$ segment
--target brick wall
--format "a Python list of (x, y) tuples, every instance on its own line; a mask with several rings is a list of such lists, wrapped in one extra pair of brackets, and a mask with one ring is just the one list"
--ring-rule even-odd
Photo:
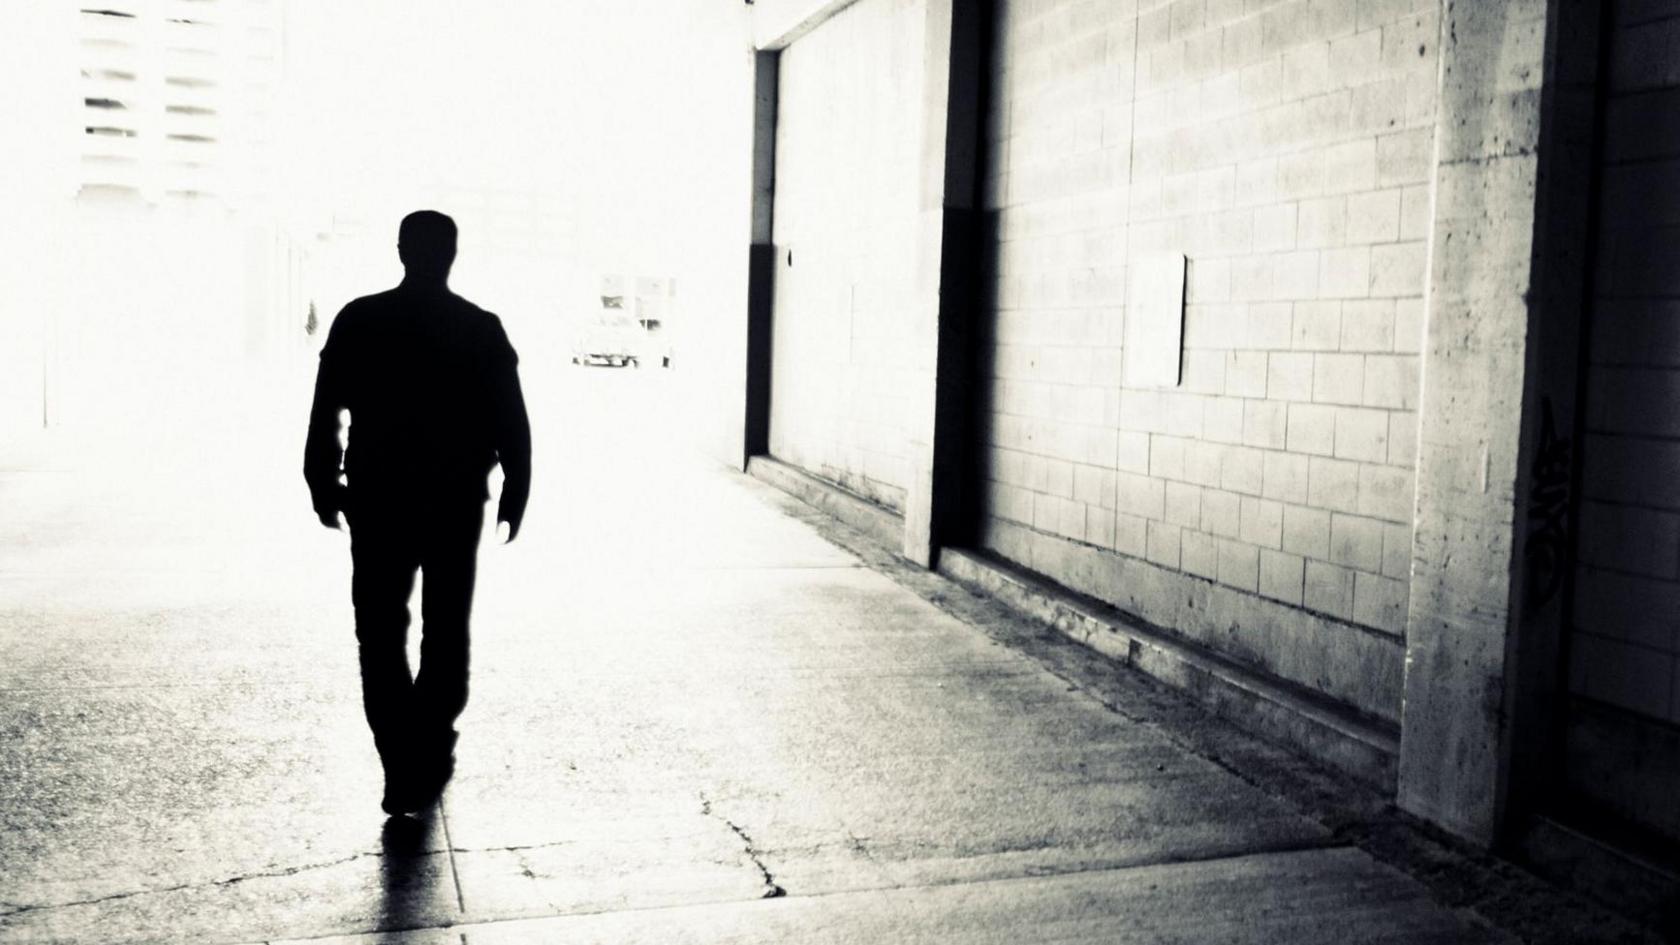
[(916, 285), (923, 10), (920, 0), (860, 0), (796, 41), (781, 56), (773, 235), (777, 250), (773, 328), (770, 447), (774, 456), (823, 476), (894, 510), (902, 511), (908, 477), (907, 402), (924, 370), (909, 311)]
[[(995, 347), (991, 354), (985, 542), (994, 550), (1249, 661), (1390, 718), (1396, 717), (1411, 545), (1419, 358), (1437, 78), (1437, 5), (1426, 0), (1184, 0), (1135, 4), (1094, 0), (1012, 0), (999, 12), (989, 205), (997, 211)], [(1124, 386), (1120, 352), (1129, 259), (1164, 250), (1189, 256), (1181, 385), (1165, 391)], [(1087, 559), (1091, 547), (1121, 559), (1096, 576), (1069, 563)]]
[(1680, 101), (1680, 2), (1615, 3), (1602, 175), (1601, 214), (1590, 348), (1576, 605), (1570, 644), (1570, 685), (1575, 692), (1654, 718), (1680, 723), (1680, 517)]

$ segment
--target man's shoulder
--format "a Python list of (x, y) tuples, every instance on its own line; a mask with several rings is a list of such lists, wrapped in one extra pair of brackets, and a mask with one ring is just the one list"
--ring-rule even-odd
[(387, 289), (387, 290), (358, 297), (346, 304), (342, 313), (369, 314), (375, 312), (396, 307), (400, 304), (398, 288)]
[(454, 293), (421, 297), (397, 288), (356, 298), (344, 306), (335, 320), (329, 338), (380, 336), (389, 329), (406, 322), (402, 315), (420, 316), (423, 320), (441, 317), (450, 322), (468, 326), (465, 338), (492, 348), (507, 347), (509, 343), (501, 320), (497, 315)]
[(404, 311), (414, 307), (414, 298), (404, 294), (399, 286), (387, 290), (358, 297), (350, 301), (340, 310), (333, 327), (335, 331), (378, 330), (375, 326)]
[(366, 296), (352, 300), (343, 306), (331, 322), (322, 351), (324, 357), (330, 352), (342, 350), (361, 330), (359, 326), (365, 319), (369, 301), (373, 296)]
[(460, 316), (470, 321), (480, 336), (487, 341), (506, 343), (506, 333), (501, 319), (494, 313), (479, 306), (467, 299), (455, 294), (453, 298), (457, 304), (457, 311)]
[(358, 297), (345, 304), (335, 319), (334, 327), (353, 325), (391, 306), (391, 291), (387, 291)]
[(500, 319), (493, 313), (485, 309), (468, 299), (456, 294), (451, 293), (451, 298), (456, 307), (457, 313), (463, 316), (477, 320), (486, 325), (500, 325)]

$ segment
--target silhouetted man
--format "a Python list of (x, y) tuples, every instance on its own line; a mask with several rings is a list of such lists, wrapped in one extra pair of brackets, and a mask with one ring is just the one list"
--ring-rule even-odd
[[(406, 275), (396, 288), (352, 301), (336, 316), (321, 354), (303, 467), (320, 523), (336, 530), (341, 511), (351, 528), (352, 592), (366, 715), (385, 770), (384, 810), (392, 814), (422, 810), (436, 800), (454, 770), (455, 721), (467, 701), (469, 618), (489, 471), (500, 462), (505, 478), (497, 519), (507, 525), (507, 542), (518, 536), (530, 482), (530, 432), (513, 349), (498, 318), (449, 291), (446, 283), (456, 252), (456, 226), (449, 216), (420, 210), (402, 220), (397, 247)], [(417, 570), (423, 572), (420, 672), (411, 676), (406, 649), (409, 600)], [(339, 436), (341, 409), (350, 413), (349, 446), (341, 455)]]

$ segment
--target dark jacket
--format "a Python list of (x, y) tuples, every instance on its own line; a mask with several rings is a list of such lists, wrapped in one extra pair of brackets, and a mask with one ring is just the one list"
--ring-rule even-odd
[[(518, 527), (529, 493), (531, 445), (528, 419), (517, 372), (517, 356), (498, 318), (443, 288), (425, 289), (405, 285), (350, 302), (335, 319), (321, 354), (305, 451), (304, 472), (317, 513), (329, 517), (350, 502), (422, 510), (437, 500), (487, 499), (487, 473), (499, 462), (506, 478), (498, 517)], [(347, 450), (340, 454), (340, 410), (348, 409), (352, 421)], [(341, 464), (348, 490), (340, 481)]]

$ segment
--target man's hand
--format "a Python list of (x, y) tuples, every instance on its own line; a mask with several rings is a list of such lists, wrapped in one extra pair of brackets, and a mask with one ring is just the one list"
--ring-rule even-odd
[(343, 526), (341, 515), (347, 496), (347, 488), (340, 483), (314, 497), (314, 508), (318, 519), (323, 526), (336, 530), (341, 530)]
[(520, 494), (507, 494), (505, 485), (501, 500), (496, 505), (496, 535), (502, 537), (502, 545), (509, 545), (519, 534), (519, 525), (524, 519), (524, 496)]
[(519, 533), (520, 523), (517, 519), (511, 520), (499, 513), (497, 523), (497, 533), (503, 544), (511, 543)]

